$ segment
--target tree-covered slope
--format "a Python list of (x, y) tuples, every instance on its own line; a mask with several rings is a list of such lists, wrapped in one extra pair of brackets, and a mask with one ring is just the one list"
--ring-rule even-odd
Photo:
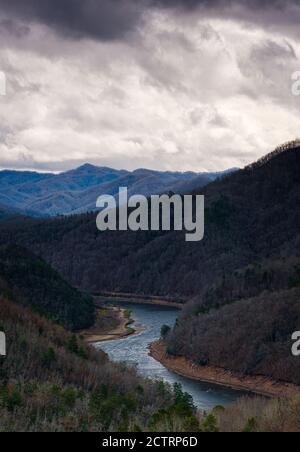
[(204, 306), (218, 306), (231, 301), (258, 295), (262, 291), (287, 289), (291, 281), (297, 274), (300, 263), (300, 211), (298, 207), (300, 199), (300, 149), (296, 148), (274, 156), (253, 168), (247, 168), (215, 182), (196, 192), (206, 194), (205, 239), (198, 243), (186, 243), (184, 233), (177, 232), (164, 233), (150, 232), (98, 232), (94, 214), (49, 220), (33, 219), (9, 220), (0, 224), (0, 240), (5, 243), (16, 242), (28, 246), (50, 263), (71, 283), (83, 289), (96, 292), (105, 290), (153, 295), (160, 295), (190, 299), (196, 296)]
[(203, 313), (198, 302), (190, 303), (185, 309), (176, 326), (167, 339), (168, 351), (173, 355), (184, 356), (199, 365), (208, 365), (232, 370), (240, 374), (249, 375), (263, 375), (278, 381), (285, 381), (300, 385), (300, 359), (292, 355), (292, 334), (300, 329), (300, 287), (285, 291), (273, 292), (266, 292), (255, 298), (242, 300), (226, 306)]
[(133, 368), (128, 369), (122, 365), (111, 363), (105, 354), (88, 347), (77, 337), (28, 309), (0, 297), (0, 330), (6, 331), (7, 341), (7, 357), (0, 357), (0, 432), (114, 432), (118, 431), (175, 432), (249, 432), (264, 431), (288, 432), (300, 430), (299, 400), (269, 400), (258, 398), (241, 399), (238, 403), (225, 409), (218, 407), (206, 416), (196, 415), (191, 399), (178, 385), (173, 389), (164, 384), (142, 379)]
[(33, 314), (30, 310), (0, 297), (0, 329), (6, 333), (7, 345), (7, 357), (0, 357), (0, 432), (83, 432), (134, 431), (197, 431), (199, 426), (191, 398), (178, 387), (173, 390), (162, 383), (145, 380), (138, 376), (135, 369), (111, 363), (105, 354), (87, 346), (77, 337), (37, 314)]
[(88, 327), (92, 325), (94, 321), (94, 307), (92, 298), (79, 292), (62, 279), (60, 275), (45, 262), (26, 249), (22, 247), (14, 245), (9, 245), (0, 247), (0, 293), (5, 294), (12, 295), (15, 300), (24, 305), (33, 307), (37, 311), (64, 325), (66, 328), (74, 330)]

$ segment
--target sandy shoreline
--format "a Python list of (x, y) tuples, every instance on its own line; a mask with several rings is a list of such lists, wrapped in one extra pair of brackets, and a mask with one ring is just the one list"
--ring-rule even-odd
[(86, 342), (91, 344), (99, 342), (103, 342), (113, 340), (121, 339), (129, 336), (136, 333), (136, 332), (130, 325), (134, 322), (130, 319), (130, 315), (126, 309), (121, 308), (116, 311), (119, 324), (116, 328), (108, 332), (104, 333), (98, 330), (94, 327), (88, 330), (81, 332), (81, 334)]
[(93, 295), (96, 305), (102, 306), (104, 302), (110, 302), (140, 304), (149, 305), (170, 307), (172, 308), (183, 309), (185, 303), (181, 303), (174, 301), (175, 302), (159, 297), (144, 297), (137, 295), (133, 294), (111, 293), (102, 293), (104, 294)]
[(242, 377), (229, 371), (219, 368), (206, 366), (204, 367), (197, 366), (190, 361), (183, 357), (172, 357), (166, 353), (166, 347), (160, 340), (151, 344), (149, 348), (151, 356), (165, 366), (169, 370), (184, 377), (203, 382), (222, 386), (237, 390), (249, 392), (268, 397), (289, 397), (300, 396), (300, 387), (295, 385), (286, 383), (273, 381), (267, 378), (258, 376), (256, 377)]

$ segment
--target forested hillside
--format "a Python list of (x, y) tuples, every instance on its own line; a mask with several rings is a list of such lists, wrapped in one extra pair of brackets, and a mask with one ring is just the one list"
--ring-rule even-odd
[(105, 354), (86, 346), (81, 339), (26, 308), (0, 297), (0, 328), (6, 332), (7, 340), (7, 357), (0, 357), (0, 432), (114, 432), (118, 431), (175, 432), (217, 432), (300, 431), (299, 399), (289, 400), (241, 399), (238, 404), (225, 409), (218, 407), (206, 416), (196, 412), (190, 397), (177, 385), (173, 389), (164, 384), (145, 380), (138, 376), (135, 370), (110, 362)]
[(138, 430), (230, 430), (246, 431), (298, 429), (299, 415), (293, 416), (293, 425), (282, 420), (284, 415), (299, 409), (299, 402), (243, 402), (232, 410), (218, 411), (198, 422), (191, 401), (178, 388), (172, 393), (163, 386), (141, 380), (134, 371), (109, 363), (103, 354), (98, 354), (85, 347), (79, 340), (39, 315), (43, 314), (74, 330), (92, 322), (94, 313), (91, 300), (70, 287), (49, 264), (61, 273), (70, 283), (87, 291), (108, 291), (170, 296), (188, 301), (174, 329), (166, 338), (170, 355), (183, 355), (199, 365), (219, 366), (246, 375), (261, 375), (299, 384), (300, 361), (291, 356), (291, 334), (300, 328), (300, 210), (300, 148), (277, 153), (254, 165), (211, 184), (203, 190), (195, 191), (206, 195), (206, 238), (200, 243), (185, 243), (184, 233), (164, 233), (98, 232), (93, 214), (53, 219), (38, 219), (22, 217), (4, 218), (0, 223), (0, 258), (1, 294), (21, 304), (33, 307), (35, 314), (2, 298), (0, 304), (1, 329), (8, 333), (10, 356), (0, 367), (0, 399), (1, 429), (13, 425), (13, 430), (107, 430), (111, 429)]
[(26, 215), (26, 212), (20, 210), (15, 208), (9, 207), (3, 204), (0, 204), (0, 221), (10, 218), (22, 216)]
[(165, 233), (147, 232), (98, 232), (93, 214), (56, 219), (13, 219), (0, 223), (0, 240), (5, 243), (16, 242), (25, 245), (40, 255), (74, 285), (88, 291), (108, 291), (170, 296), (189, 299), (197, 296), (204, 309), (225, 304), (234, 300), (256, 296), (264, 290), (287, 290), (291, 283), (299, 278), (300, 256), (300, 211), (298, 207), (300, 199), (300, 153), (298, 147), (275, 156), (253, 168), (248, 168), (228, 176), (197, 192), (206, 195), (205, 239), (198, 243), (186, 243), (183, 233), (175, 232)]
[(300, 360), (294, 357), (291, 352), (292, 344), (292, 333), (300, 329), (300, 287), (275, 293), (265, 292), (258, 297), (239, 301), (204, 314), (198, 301), (189, 304), (185, 309), (176, 326), (167, 339), (168, 351), (171, 355), (184, 356), (200, 366), (208, 365), (232, 370), (242, 375), (266, 375), (274, 380), (290, 382), (300, 386)]
[(150, 382), (139, 377), (134, 369), (111, 363), (103, 352), (88, 347), (76, 336), (23, 307), (0, 297), (0, 329), (6, 332), (7, 344), (7, 357), (0, 357), (0, 432), (64, 432), (73, 431), (77, 432), (140, 431), (199, 431), (199, 425), (195, 409), (189, 396), (183, 393), (178, 386), (173, 390), (162, 383)]
[(26, 306), (30, 306), (36, 311), (58, 322), (68, 328), (73, 330), (86, 328), (92, 325), (94, 321), (94, 307), (93, 300), (90, 296), (84, 295), (72, 287), (62, 279), (60, 275), (45, 262), (26, 249), (22, 247), (14, 245), (10, 245), (0, 247), (0, 295), (10, 296), (18, 302)]
[[(299, 383), (299, 364), (290, 358), (289, 339), (294, 330), (299, 330), (299, 311), (298, 292), (288, 290), (299, 287), (300, 281), (300, 148), (292, 148), (271, 155), (256, 164), (213, 183), (198, 192), (206, 195), (205, 239), (198, 243), (185, 243), (184, 233), (124, 232), (112, 232), (102, 233), (97, 230), (93, 214), (56, 219), (13, 218), (0, 222), (0, 240), (4, 243), (18, 243), (26, 246), (42, 257), (55, 268), (73, 285), (90, 292), (105, 291), (169, 296), (175, 299), (192, 300), (186, 307), (177, 327), (168, 340), (170, 353), (182, 354), (197, 362), (227, 367), (242, 373), (253, 374), (257, 373)], [(83, 317), (77, 313), (71, 316), (73, 322)], [(55, 309), (59, 311), (60, 301)]]

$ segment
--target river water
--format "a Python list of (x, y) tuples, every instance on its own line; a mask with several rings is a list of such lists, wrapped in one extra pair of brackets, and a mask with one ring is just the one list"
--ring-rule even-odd
[(141, 375), (155, 379), (163, 380), (171, 384), (176, 382), (180, 383), (185, 391), (192, 395), (195, 405), (203, 410), (210, 410), (218, 405), (226, 406), (235, 402), (244, 394), (240, 392), (225, 388), (209, 384), (199, 382), (183, 377), (177, 375), (169, 371), (161, 364), (149, 356), (148, 345), (159, 338), (162, 325), (166, 325), (173, 326), (180, 312), (179, 310), (172, 308), (159, 306), (131, 304), (122, 303), (122, 307), (129, 309), (131, 312), (131, 317), (134, 321), (134, 327), (141, 333), (123, 339), (99, 343), (95, 347), (100, 348), (108, 354), (111, 360), (118, 362), (126, 362), (127, 364), (137, 366), (138, 370)]

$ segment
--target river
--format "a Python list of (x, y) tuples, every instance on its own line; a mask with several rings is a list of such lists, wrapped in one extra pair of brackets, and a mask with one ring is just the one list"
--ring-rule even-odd
[(199, 382), (179, 376), (169, 371), (162, 365), (148, 355), (148, 345), (159, 338), (162, 325), (166, 324), (173, 327), (180, 311), (177, 309), (161, 306), (130, 304), (122, 303), (122, 307), (128, 308), (131, 312), (131, 317), (134, 321), (134, 327), (141, 332), (123, 339), (105, 342), (96, 344), (96, 348), (100, 348), (108, 354), (111, 360), (118, 362), (125, 362), (130, 365), (135, 365), (143, 376), (166, 381), (171, 384), (176, 382), (180, 383), (185, 391), (192, 395), (195, 405), (200, 409), (208, 411), (218, 405), (226, 406), (235, 402), (244, 394), (240, 392), (218, 386)]

